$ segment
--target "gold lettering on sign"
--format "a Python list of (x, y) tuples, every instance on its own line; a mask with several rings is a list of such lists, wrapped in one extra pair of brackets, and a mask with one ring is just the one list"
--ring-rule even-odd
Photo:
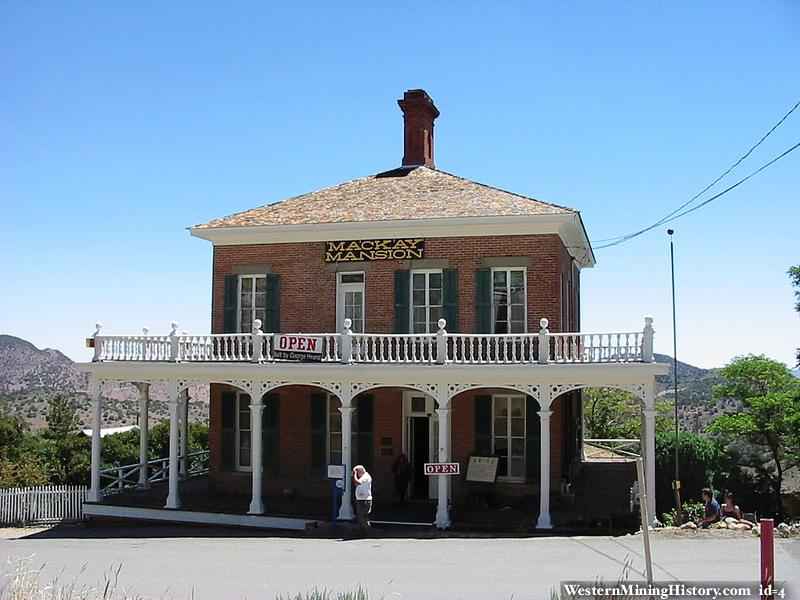
[(398, 239), (357, 240), (325, 242), (325, 262), (349, 262), (383, 260), (397, 260), (420, 259), (424, 257), (424, 238), (402, 238)]

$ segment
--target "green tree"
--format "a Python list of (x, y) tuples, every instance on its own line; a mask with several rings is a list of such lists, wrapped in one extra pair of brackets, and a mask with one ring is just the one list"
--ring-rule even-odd
[(744, 406), (740, 412), (719, 416), (709, 425), (708, 431), (728, 443), (731, 448), (741, 447), (741, 442), (747, 442), (751, 447), (743, 449), (742, 456), (746, 465), (754, 469), (769, 485), (776, 514), (781, 514), (781, 493), (784, 471), (800, 461), (800, 383), (782, 363), (760, 356), (749, 355), (737, 358), (720, 370), (720, 374), (727, 382), (714, 388), (714, 398), (736, 399)]
[[(641, 417), (641, 402), (630, 393), (625, 391), (613, 388), (588, 388), (583, 391), (585, 437), (605, 439), (631, 439), (640, 437)], [(656, 419), (656, 431), (665, 431), (671, 428), (669, 415), (671, 402), (660, 402), (655, 405), (658, 412)]]
[(74, 402), (65, 395), (59, 394), (52, 401), (50, 408), (46, 417), (47, 427), (45, 435), (53, 439), (63, 439), (78, 432), (79, 427), (79, 423)]
[[(795, 302), (794, 307), (797, 312), (800, 313), (800, 265), (789, 267), (788, 272), (791, 283), (795, 289), (794, 293), (795, 297)], [(800, 348), (797, 348), (796, 353), (797, 366), (800, 367)]]
[(29, 432), (29, 426), (19, 415), (6, 415), (0, 414), (0, 460), (7, 460), (16, 459), (19, 455), (20, 448), (23, 440)]
[(787, 272), (789, 274), (791, 283), (795, 289), (794, 293), (795, 297), (795, 303), (794, 307), (796, 311), (800, 313), (800, 265), (796, 265), (789, 268)]

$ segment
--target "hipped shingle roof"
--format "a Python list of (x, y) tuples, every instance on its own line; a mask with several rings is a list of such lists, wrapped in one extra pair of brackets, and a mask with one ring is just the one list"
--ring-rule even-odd
[(192, 229), (202, 229), (280, 225), (334, 223), (492, 216), (518, 216), (575, 213), (572, 209), (550, 204), (478, 183), (440, 171), (421, 166), (394, 170), (358, 179), (275, 203), (220, 218), (197, 226)]

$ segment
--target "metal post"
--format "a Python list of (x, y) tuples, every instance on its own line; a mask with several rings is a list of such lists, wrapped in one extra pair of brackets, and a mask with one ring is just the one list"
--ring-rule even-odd
[(683, 519), (680, 492), (679, 453), (679, 430), (678, 407), (677, 331), (675, 289), (674, 248), (672, 236), (674, 232), (673, 228), (666, 231), (670, 237), (671, 279), (672, 297), (673, 342), (673, 370), (674, 392), (674, 425), (675, 429), (674, 452), (674, 457), (675, 475), (673, 483), (677, 521), (679, 525), (683, 523)]
[(644, 466), (642, 458), (636, 458), (638, 484), (639, 482), (641, 524), (643, 537), (647, 583), (652, 585), (653, 579), (649, 532), (649, 523), (650, 519), (648, 513), (647, 488), (645, 483)]
[(774, 523), (773, 519), (760, 519), (760, 569), (761, 599), (774, 598), (773, 588), (774, 584)]

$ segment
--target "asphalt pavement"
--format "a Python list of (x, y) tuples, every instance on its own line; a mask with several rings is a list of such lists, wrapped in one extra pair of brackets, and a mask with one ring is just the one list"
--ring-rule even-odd
[[(6, 571), (31, 556), (34, 566), (44, 565), (41, 579), (96, 587), (118, 569), (117, 589), (148, 598), (211, 600), (274, 600), (318, 588), (336, 592), (366, 589), (370, 599), (543, 599), (564, 580), (617, 581), (627, 568), (629, 580), (642, 580), (644, 567), (641, 536), (521, 537), (410, 537), (402, 531), (385, 532), (369, 539), (320, 539), (269, 534), (235, 529), (140, 525), (93, 524), (79, 527), (62, 527), (40, 532), (6, 531), (5, 539), (0, 539), (0, 558)], [(654, 579), (662, 581), (709, 580), (727, 582), (758, 580), (759, 542), (757, 538), (715, 539), (697, 537), (690, 539), (653, 539)], [(800, 540), (777, 539), (775, 548), (777, 581), (787, 581), (794, 598), (800, 598)]]

